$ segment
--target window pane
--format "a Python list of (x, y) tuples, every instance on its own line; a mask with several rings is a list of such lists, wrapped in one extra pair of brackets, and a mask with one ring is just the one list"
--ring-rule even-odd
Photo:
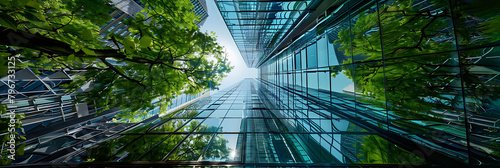
[(318, 61), (318, 67), (323, 67), (328, 66), (328, 53), (327, 55), (328, 50), (327, 43), (327, 39), (323, 37), (319, 40), (317, 42)]
[(307, 57), (306, 53), (306, 49), (304, 49), (306, 48), (302, 49), (300, 54), (301, 56), (301, 69), (306, 69), (307, 65), (306, 63), (307, 61), (306, 62)]
[(295, 55), (295, 68), (296, 70), (301, 69), (301, 60), (300, 62), (301, 58), (301, 54), (300, 56), (301, 53), (300, 52), (296, 54)]
[(311, 68), (317, 68), (318, 66), (318, 60), (316, 48), (316, 43), (314, 43), (314, 44), (307, 47), (307, 65), (308, 63), (307, 67), (308, 69)]

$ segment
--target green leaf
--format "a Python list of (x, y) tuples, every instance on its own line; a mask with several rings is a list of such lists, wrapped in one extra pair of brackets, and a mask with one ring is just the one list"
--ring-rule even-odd
[(75, 58), (74, 54), (70, 54), (72, 55), (69, 55), (67, 59), (69, 60), (67, 61), (74, 61), (75, 59)]
[(139, 44), (140, 42), (140, 46), (143, 48), (149, 47), (151, 44), (152, 38), (148, 36), (145, 36), (141, 38)]
[(1, 64), (0, 69), (0, 76), (6, 76), (8, 73), (8, 66), (6, 66), (7, 64), (5, 60), (8, 60), (6, 59), (5, 59), (1, 57), (0, 58), (1, 58), (0, 61), (0, 66)]
[(17, 149), (16, 151), (16, 155), (24, 155), (24, 150), (26, 143), (22, 143)]
[(39, 2), (38, 4), (37, 0), (31, 0), (25, 5), (36, 9), (39, 9), (40, 7)]
[(34, 13), (28, 11), (24, 11), (22, 15), (25, 17), (27, 18), (25, 19), (38, 21), (41, 20), (37, 18), (34, 14)]
[(137, 19), (141, 20), (145, 20), (146, 17), (144, 17), (146, 16), (141, 13), (137, 13), (136, 16)]
[(81, 57), (77, 57), (76, 60), (76, 61), (80, 63), (84, 63), (83, 59)]
[(5, 13), (0, 13), (0, 25), (7, 27), (11, 29), (17, 30), (17, 22), (10, 16)]
[(85, 29), (87, 30), (83, 31), (82, 35), (82, 39), (85, 40), (91, 40), (93, 39), (93, 35), (91, 30), (89, 29)]
[(135, 44), (132, 38), (128, 38), (124, 40), (123, 44), (127, 53), (129, 53), (133, 51), (131, 50), (135, 50)]
[(18, 119), (23, 119), (25, 117), (21, 115), (15, 115), (15, 118)]
[(15, 1), (11, 1), (17, 3), (19, 5), (23, 6), (27, 4), (30, 0), (19, 0)]
[(89, 55), (96, 56), (96, 54), (93, 50), (85, 48), (82, 48), (82, 50), (85, 54)]

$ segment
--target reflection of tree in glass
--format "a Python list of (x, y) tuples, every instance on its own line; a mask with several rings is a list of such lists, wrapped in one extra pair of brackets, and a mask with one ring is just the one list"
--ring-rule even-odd
[(203, 151), (207, 147), (209, 147), (205, 154), (204, 157), (210, 158), (214, 157), (216, 158), (227, 159), (229, 155), (229, 150), (226, 145), (229, 141), (221, 137), (223, 136), (219, 134), (216, 135), (210, 144), (210, 148), (207, 143), (209, 142), (213, 135), (214, 134), (194, 134), (189, 137), (183, 143), (168, 159), (169, 160), (185, 161), (196, 160), (199, 158)]
[(500, 60), (494, 57), (500, 53), (499, 47), (487, 47), (490, 46), (497, 46), (500, 41), (500, 1), (477, 0), (471, 1), (460, 0), (456, 2), (454, 10), (456, 14), (454, 18), (457, 26), (457, 34), (460, 46), (468, 48), (476, 47), (480, 49), (468, 50), (462, 50), (460, 54), (463, 67), (463, 80), (467, 88), (465, 92), (468, 102), (466, 108), (472, 114), (478, 114), (495, 118), (499, 118), (500, 116), (497, 112), (499, 107), (497, 102), (500, 97), (499, 93), (500, 89), (500, 84), (496, 75), (500, 71), (497, 67)]
[[(163, 159), (178, 144), (183, 140), (186, 135), (182, 134), (156, 134), (152, 135), (136, 136), (127, 135), (100, 143), (96, 146), (88, 149), (86, 155), (89, 160), (102, 161), (133, 161), (137, 159), (148, 161), (158, 161)], [(212, 138), (213, 134), (193, 134), (188, 136), (170, 156), (167, 160), (197, 160), (205, 148), (209, 146), (210, 139)], [(218, 135), (219, 136), (214, 137), (210, 144), (211, 146), (205, 153), (205, 157), (218, 156), (226, 159), (230, 151), (226, 146), (227, 140)], [(188, 119), (182, 119), (180, 120), (172, 120), (154, 129), (154, 132), (172, 132), (181, 126)], [(193, 121), (181, 128), (181, 130), (193, 130), (201, 123), (197, 120), (193, 120)], [(205, 130), (210, 129), (214, 129), (202, 124), (198, 129)], [(162, 142), (148, 154), (141, 156), (160, 142)]]
[[(432, 8), (437, 10), (419, 10), (412, 0), (400, 0), (383, 3), (378, 12), (363, 12), (356, 18), (351, 28), (340, 31), (338, 35), (340, 39), (334, 42), (343, 46), (337, 49), (348, 54), (352, 53), (354, 57), (345, 61), (341, 70), (337, 67), (331, 69), (332, 77), (336, 76), (341, 71), (347, 76), (354, 81), (356, 91), (366, 98), (361, 101), (368, 101), (372, 105), (384, 108), (387, 100), (388, 110), (406, 119), (425, 119), (424, 123), (430, 124), (434, 121), (442, 121), (442, 113), (454, 113), (458, 116), (462, 114), (463, 107), (462, 84), (465, 89), (465, 94), (468, 105), (467, 110), (473, 114), (480, 114), (478, 109), (488, 102), (497, 101), (500, 97), (500, 85), (491, 80), (489, 76), (485, 77), (477, 68), (486, 64), (477, 64), (478, 59), (485, 55), (484, 49), (474, 50), (460, 50), (460, 56), (455, 52), (448, 52), (455, 49), (455, 36), (451, 27), (455, 24), (460, 47), (474, 47), (491, 45), (499, 40), (500, 8), (499, 1), (494, 2), (485, 0), (467, 1), (452, 1), (452, 9), (447, 5), (448, 1), (433, 1)], [(410, 129), (418, 129), (422, 131), (430, 131), (430, 129), (414, 128), (413, 124), (407, 124), (403, 121), (394, 121), (393, 124)], [(464, 138), (464, 128), (460, 127), (458, 133), (449, 132)], [(381, 39), (384, 48), (384, 56), (382, 56)], [(380, 13), (380, 27), (378, 23), (378, 13)], [(488, 134), (488, 136), (498, 137), (498, 135)], [(366, 58), (360, 61), (355, 58)], [(496, 148), (493, 144), (487, 147)], [(491, 52), (498, 52), (496, 48)], [(459, 56), (462, 62), (457, 61)], [(459, 67), (460, 63), (464, 66)]]
[[(451, 99), (440, 95), (440, 92), (445, 92), (446, 86), (444, 85), (454, 79), (452, 75), (442, 76), (442, 73), (437, 73), (429, 74), (433, 69), (444, 62), (449, 57), (443, 56), (439, 56), (432, 59), (422, 57), (415, 59), (392, 59), (386, 62), (385, 73), (388, 83), (385, 91), (384, 73), (384, 68), (381, 61), (372, 62), (355, 66), (354, 75), (352, 70), (344, 69), (345, 75), (354, 80), (356, 85), (356, 91), (372, 98), (376, 101), (385, 102), (386, 98), (385, 92), (389, 92), (387, 100), (392, 105), (392, 109), (395, 113), (408, 118), (420, 118), (428, 116), (419, 113), (429, 111), (437, 105), (433, 102), (438, 102), (449, 101), (445, 108), (449, 108)], [(398, 1), (388, 5), (383, 5), (380, 9), (380, 19), (383, 26), (384, 51), (386, 59), (426, 53), (431, 53), (450, 48), (450, 43), (441, 44), (436, 41), (430, 40), (430, 34), (435, 34), (445, 26), (445, 14), (438, 14), (434, 16), (421, 12), (411, 7), (411, 1)], [(361, 13), (356, 22), (350, 30), (346, 29), (339, 32), (339, 39), (335, 43), (344, 45), (338, 50), (355, 55), (361, 55), (368, 56), (363, 62), (367, 61), (382, 60), (382, 55), (380, 41), (380, 36), (377, 12), (368, 14)], [(343, 63), (345, 64), (352, 63), (352, 58)], [(349, 45), (352, 37), (352, 50)], [(422, 89), (422, 87), (430, 87), (427, 89)], [(431, 19), (424, 19), (427, 17), (431, 17)], [(439, 79), (436, 83), (434, 79)]]
[[(183, 118), (186, 119), (182, 121), (184, 121), (197, 115), (200, 112), (195, 108), (192, 109), (184, 108), (168, 114), (162, 117), (163, 121), (172, 118)], [(156, 124), (158, 123), (154, 122), (152, 123), (145, 123), (145, 125), (136, 128), (131, 130), (126, 131), (126, 133), (142, 133), (146, 131)], [(126, 115), (119, 118), (121, 122), (122, 121), (130, 123), (139, 122), (143, 120), (143, 119), (139, 118), (142, 116), (137, 117), (137, 116), (130, 115)], [(167, 132), (171, 132), (169, 131), (164, 131)]]
[(356, 144), (360, 150), (357, 156), (359, 160), (359, 163), (370, 164), (403, 164), (420, 165), (425, 163), (425, 160), (412, 153), (405, 150), (397, 146), (392, 144), (388, 144), (388, 141), (378, 136), (372, 135), (367, 136), (363, 137), (361, 142), (357, 142)]
[[(457, 26), (457, 34), (459, 38), (459, 42), (462, 46), (466, 45), (470, 47), (473, 46), (478, 46), (498, 42), (500, 38), (500, 17), (499, 13), (500, 9), (500, 1), (482, 0), (453, 0), (454, 9), (453, 7), (455, 21)], [(443, 4), (439, 4), (440, 0), (436, 2), (440, 5), (445, 5)]]
[[(454, 41), (452, 31), (445, 29), (451, 25), (451, 12), (445, 8), (433, 13), (416, 9), (412, 7), (414, 1), (408, 0), (401, 1), (392, 1), (379, 9), (381, 25), (383, 29), (382, 36), (384, 48), (385, 68), (385, 78), (384, 74), (384, 68), (380, 39), (380, 29), (378, 23), (378, 13), (361, 13), (352, 28), (339, 31), (339, 39), (334, 43), (343, 45), (337, 49), (346, 53), (351, 53), (355, 56), (368, 56), (359, 64), (354, 65), (354, 71), (347, 69), (353, 66), (343, 66), (344, 73), (355, 82), (357, 92), (371, 98), (365, 101), (389, 102), (389, 110), (407, 119), (420, 118), (426, 118), (430, 120), (436, 120), (436, 114), (432, 118), (429, 114), (434, 108), (443, 111), (455, 111), (461, 107), (461, 98), (458, 91), (461, 86), (458, 64), (456, 60), (457, 55), (450, 53), (430, 54), (451, 50)], [(465, 87), (481, 91), (481, 86), (473, 88), (466, 83)], [(341, 71), (332, 68), (332, 76)], [(347, 59), (344, 64), (354, 63), (353, 59)], [(486, 96), (494, 92), (475, 93)], [(440, 8), (439, 4), (433, 8)], [(352, 39), (352, 49), (350, 46)]]

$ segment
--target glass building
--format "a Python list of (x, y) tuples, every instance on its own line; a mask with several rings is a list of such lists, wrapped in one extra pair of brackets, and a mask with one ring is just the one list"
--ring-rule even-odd
[(283, 118), (301, 132), (312, 133), (310, 142), (318, 144), (340, 163), (356, 166), (360, 164), (394, 164), (430, 166), (435, 165), (461, 166), (498, 165), (500, 153), (498, 126), (499, 118), (499, 80), (498, 61), (499, 43), (498, 32), (493, 28), (500, 24), (499, 14), (500, 4), (481, 1), (452, 0), (448, 1), (402, 0), (298, 1), (237, 1), (217, 0), (220, 11), (248, 66), (260, 68), (259, 83), (260, 97), (272, 113)]
[(500, 3), (483, 0), (452, 0), (442, 1), (420, 0), (299, 0), (288, 1), (254, 0), (215, 0), (218, 7), (247, 65), (259, 69), (259, 79), (246, 79), (228, 88), (191, 102), (182, 108), (174, 108), (168, 115), (157, 116), (132, 125), (122, 131), (109, 134), (95, 145), (72, 144), (79, 149), (59, 156), (56, 151), (47, 157), (25, 164), (21, 163), (13, 166), (76, 166), (95, 167), (109, 165), (135, 167), (143, 166), (198, 167), (210, 166), (217, 167), (495, 167), (500, 166), (500, 108), (499, 47)]
[(259, 68), (259, 96), (274, 115), (284, 118), (296, 129), (308, 133), (313, 132), (310, 142), (318, 144), (340, 163), (352, 165), (374, 164), (389, 165), (394, 164), (430, 166), (435, 165), (464, 166), (499, 165), (499, 136), (498, 130), (499, 114), (499, 79), (498, 63), (499, 41), (497, 28), (500, 23), (499, 14), (500, 4), (477, 0), (430, 1), (426, 0), (369, 0), (323, 1), (319, 0), (303, 1), (243, 1), (215, 0), (221, 13), (248, 66)]

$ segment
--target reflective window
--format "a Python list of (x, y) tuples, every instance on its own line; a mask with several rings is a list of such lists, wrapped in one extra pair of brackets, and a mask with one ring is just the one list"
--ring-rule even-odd
[(324, 37), (317, 41), (317, 47), (318, 63), (318, 67), (324, 67), (329, 65), (328, 49), (327, 45), (327, 39)]
[(316, 43), (313, 44), (307, 47), (307, 68), (314, 68), (318, 67), (318, 57), (317, 52)]

